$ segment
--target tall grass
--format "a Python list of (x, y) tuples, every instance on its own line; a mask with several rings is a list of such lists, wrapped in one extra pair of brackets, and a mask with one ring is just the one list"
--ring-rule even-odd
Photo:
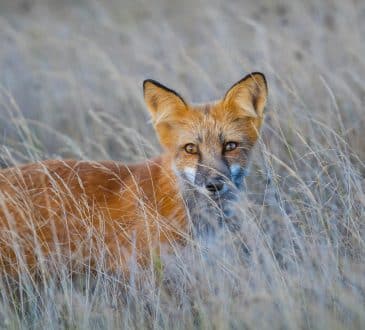
[(159, 2), (81, 1), (76, 2), (35, 0), (27, 2), (3, 1), (0, 5), (0, 39), (2, 46), (0, 57), (0, 107), (1, 163), (5, 166), (48, 158), (113, 159), (127, 161), (142, 160), (158, 153), (159, 148), (142, 101), (141, 83), (144, 78), (155, 78), (177, 90), (188, 99), (199, 102), (220, 97), (231, 84), (250, 71), (262, 71), (267, 75), (270, 95), (262, 137), (254, 152), (245, 196), (241, 200), (237, 210), (241, 229), (234, 233), (223, 230), (213, 242), (192, 241), (185, 247), (176, 247), (173, 253), (156, 256), (148, 269), (140, 269), (134, 265), (127, 280), (121, 273), (105, 273), (101, 260), (96, 272), (70, 275), (66, 262), (36, 282), (24, 269), (17, 281), (3, 273), (0, 284), (0, 328), (167, 328), (268, 329), (362, 329), (365, 325), (365, 262), (364, 236), (365, 204), (364, 78), (365, 71), (364, 14), (365, 6), (361, 1), (276, 1), (211, 2), (205, 1)]

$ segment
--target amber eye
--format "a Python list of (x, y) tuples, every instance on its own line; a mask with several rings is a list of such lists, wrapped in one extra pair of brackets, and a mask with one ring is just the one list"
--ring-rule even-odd
[(237, 148), (238, 147), (238, 143), (231, 141), (229, 142), (227, 142), (224, 146), (224, 151), (231, 151)]
[(192, 143), (188, 143), (190, 144), (186, 144), (184, 148), (186, 152), (190, 154), (194, 154), (198, 153), (198, 150), (197, 145), (196, 145)]

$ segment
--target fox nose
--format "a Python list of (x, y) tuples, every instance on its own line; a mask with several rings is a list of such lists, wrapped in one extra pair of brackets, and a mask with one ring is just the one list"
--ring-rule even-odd
[(213, 193), (217, 192), (221, 192), (223, 190), (224, 186), (224, 181), (220, 178), (213, 178), (206, 184), (206, 188), (209, 192)]

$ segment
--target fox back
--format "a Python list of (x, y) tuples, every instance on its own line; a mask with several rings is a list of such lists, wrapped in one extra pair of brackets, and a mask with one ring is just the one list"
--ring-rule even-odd
[(41, 265), (47, 265), (64, 260), (73, 267), (89, 265), (94, 266), (101, 260), (108, 270), (126, 269), (132, 257), (140, 263), (145, 264), (152, 260), (154, 254), (175, 243), (182, 243), (192, 236), (203, 236), (210, 233), (234, 215), (234, 205), (243, 186), (250, 153), (258, 138), (267, 96), (267, 85), (262, 73), (252, 73), (233, 85), (221, 100), (200, 105), (189, 104), (176, 92), (153, 80), (145, 80), (144, 85), (144, 97), (159, 139), (165, 151), (158, 157), (141, 164), (129, 165), (111, 161), (98, 162), (67, 160), (52, 160), (0, 170), (0, 260), (3, 270), (18, 273), (24, 266), (34, 272)]

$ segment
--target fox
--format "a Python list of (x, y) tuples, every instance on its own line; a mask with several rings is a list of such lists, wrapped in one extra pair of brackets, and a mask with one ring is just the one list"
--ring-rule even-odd
[(182, 244), (195, 237), (203, 237), (228, 222), (233, 217), (239, 194), (243, 191), (250, 155), (260, 135), (268, 92), (266, 78), (261, 72), (252, 72), (231, 86), (221, 99), (203, 104), (188, 103), (180, 94), (152, 79), (143, 81), (144, 99), (163, 152), (158, 156), (136, 164), (127, 164), (115, 161), (48, 160), (8, 168), (0, 170), (0, 268), (4, 271), (18, 273), (25, 269), (30, 273), (43, 265), (46, 270), (58, 261), (63, 261), (75, 268), (86, 266), (96, 267), (100, 259), (108, 271), (127, 270), (133, 257), (141, 266), (149, 263), (154, 255), (176, 244)]

